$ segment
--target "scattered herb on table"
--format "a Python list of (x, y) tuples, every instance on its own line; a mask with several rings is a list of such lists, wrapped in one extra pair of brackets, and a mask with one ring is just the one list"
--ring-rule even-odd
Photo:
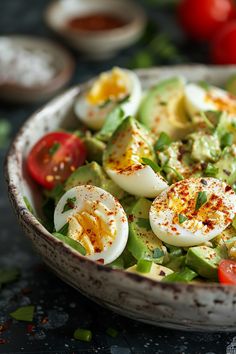
[(12, 318), (17, 320), (20, 321), (32, 322), (34, 314), (35, 308), (35, 306), (31, 305), (27, 306), (21, 307), (16, 310), (13, 312), (9, 314)]
[(92, 332), (90, 330), (81, 328), (77, 328), (74, 332), (73, 337), (77, 340), (88, 342), (90, 342), (92, 338)]

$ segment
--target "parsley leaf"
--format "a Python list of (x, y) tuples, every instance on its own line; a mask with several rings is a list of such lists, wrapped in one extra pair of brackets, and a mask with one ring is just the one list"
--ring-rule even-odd
[(52, 156), (56, 153), (59, 148), (61, 144), (57, 142), (55, 142), (50, 148), (48, 152), (50, 156)]
[(31, 305), (27, 306), (26, 306), (18, 308), (17, 310), (9, 314), (12, 318), (17, 320), (19, 321), (23, 321), (32, 322), (34, 314), (35, 307)]
[(219, 170), (219, 169), (215, 167), (212, 163), (208, 163), (206, 169), (204, 171), (204, 176), (211, 177), (215, 177), (217, 174)]
[(162, 151), (166, 146), (170, 145), (171, 141), (171, 138), (164, 132), (162, 132), (159, 137), (154, 147), (155, 151)]
[(187, 220), (189, 219), (184, 215), (182, 214), (178, 214), (178, 220), (180, 224), (181, 224)]
[(234, 138), (233, 134), (228, 132), (229, 133), (225, 133), (221, 138), (221, 142), (220, 140), (221, 146), (221, 148), (223, 148), (227, 146), (231, 146), (233, 143)]
[(5, 284), (13, 282), (19, 278), (20, 274), (18, 269), (16, 268), (10, 268), (8, 269), (0, 269), (0, 284)]
[(161, 167), (156, 163), (148, 158), (142, 157), (142, 163), (145, 165), (149, 165), (154, 171), (155, 172), (157, 173), (161, 171)]
[(206, 191), (202, 191), (198, 192), (198, 194), (196, 202), (195, 209), (196, 211), (200, 209), (202, 205), (203, 206), (207, 201), (207, 195)]
[(65, 205), (64, 206), (62, 212), (63, 213), (70, 210), (74, 208), (76, 200), (76, 197), (72, 197), (74, 198), (68, 198)]

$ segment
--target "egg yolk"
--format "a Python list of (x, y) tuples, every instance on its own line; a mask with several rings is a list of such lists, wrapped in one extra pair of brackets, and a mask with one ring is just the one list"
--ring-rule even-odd
[(79, 212), (70, 217), (68, 221), (69, 223), (68, 236), (77, 241), (81, 243), (86, 250), (86, 255), (91, 255), (95, 253), (99, 253), (103, 251), (108, 247), (112, 245), (116, 234), (114, 216), (105, 205), (101, 203), (97, 204), (96, 202), (92, 203), (87, 201), (82, 211)]
[(214, 95), (214, 92), (211, 92), (211, 91), (207, 93), (205, 100), (207, 102), (213, 103), (217, 108), (220, 111), (224, 111), (231, 115), (231, 114), (234, 115), (236, 114), (236, 104), (235, 97), (230, 94), (229, 93), (226, 97), (224, 96), (221, 97), (217, 95)]
[(104, 73), (100, 75), (98, 79), (93, 85), (91, 89), (88, 93), (86, 97), (89, 104), (96, 105), (100, 105), (107, 101), (117, 101), (122, 99), (129, 94), (129, 79), (127, 74), (122, 70), (118, 68), (114, 68), (111, 72)]

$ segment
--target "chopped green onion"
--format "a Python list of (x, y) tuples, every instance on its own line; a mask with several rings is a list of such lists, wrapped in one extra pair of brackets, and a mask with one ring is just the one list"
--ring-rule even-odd
[(18, 269), (16, 268), (9, 268), (7, 269), (0, 269), (0, 284), (5, 284), (13, 282), (19, 278), (20, 273)]
[(74, 198), (68, 198), (65, 205), (64, 206), (62, 213), (63, 213), (70, 210), (74, 208), (76, 200), (76, 197), (72, 197)]
[(34, 214), (33, 208), (31, 204), (26, 196), (24, 196), (23, 199), (27, 208), (30, 212), (30, 213)]
[(213, 129), (215, 128), (213, 124), (211, 122), (207, 117), (205, 113), (205, 112), (202, 111), (200, 112), (201, 116), (206, 124), (208, 128)]
[(144, 259), (140, 259), (137, 264), (137, 271), (141, 273), (149, 273), (151, 269), (152, 265), (152, 261), (151, 261)]
[(92, 332), (90, 330), (81, 328), (79, 328), (75, 330), (73, 336), (76, 340), (84, 341), (86, 342), (90, 342), (92, 338)]
[(198, 194), (196, 202), (195, 209), (196, 211), (200, 209), (202, 205), (203, 206), (207, 201), (207, 193), (205, 191), (202, 191), (198, 192)]
[(104, 108), (109, 104), (112, 102), (110, 98), (109, 98), (106, 100), (101, 104), (99, 106), (100, 109)]
[(140, 228), (144, 228), (148, 231), (152, 229), (151, 228), (149, 220), (144, 218), (138, 218), (138, 221), (137, 219), (136, 223)]
[(27, 306), (26, 306), (19, 308), (15, 311), (9, 314), (11, 317), (19, 321), (23, 321), (32, 322), (34, 314), (35, 307), (31, 305)]
[(158, 248), (157, 248), (153, 250), (153, 258), (157, 259), (163, 257), (164, 255), (164, 254), (163, 250), (162, 250)]
[(142, 163), (146, 165), (148, 165), (153, 169), (155, 173), (157, 173), (161, 171), (161, 167), (156, 163), (148, 158), (143, 157), (142, 159)]
[(53, 235), (54, 236), (71, 247), (77, 251), (81, 254), (85, 256), (86, 254), (86, 250), (82, 245), (81, 243), (70, 238), (58, 232), (54, 232)]
[(60, 146), (60, 143), (56, 142), (55, 142), (51, 147), (48, 152), (49, 152), (49, 155), (52, 156), (56, 153)]
[(170, 170), (174, 172), (178, 180), (179, 181), (184, 179), (183, 175), (178, 172), (177, 170), (172, 167), (168, 165), (165, 165), (163, 168), (164, 172), (168, 172), (168, 170)]
[(171, 141), (171, 138), (164, 132), (162, 132), (159, 137), (154, 147), (155, 151), (162, 151), (165, 147), (170, 145)]
[(67, 236), (69, 227), (69, 223), (68, 222), (57, 232), (60, 234), (64, 236)]
[(223, 148), (227, 146), (231, 146), (233, 143), (234, 137), (232, 133), (226, 133), (222, 136), (221, 141), (221, 148)]
[(129, 93), (128, 95), (127, 95), (123, 98), (118, 101), (118, 104), (121, 104), (126, 102), (129, 101), (130, 97)]
[(118, 331), (115, 329), (111, 327), (109, 327), (108, 329), (107, 327), (106, 334), (114, 338), (118, 336)]
[(187, 220), (189, 219), (185, 216), (186, 215), (180, 214), (178, 216), (178, 220), (180, 224), (181, 224)]
[(215, 177), (217, 174), (219, 170), (219, 169), (214, 166), (213, 164), (209, 163), (208, 162), (206, 169), (204, 171), (204, 175), (208, 177)]

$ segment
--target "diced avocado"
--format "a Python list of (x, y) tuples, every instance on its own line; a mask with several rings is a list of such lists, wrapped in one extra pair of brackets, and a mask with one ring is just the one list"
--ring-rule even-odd
[(224, 149), (222, 154), (220, 158), (214, 165), (215, 169), (216, 169), (216, 173), (215, 177), (222, 180), (231, 185), (233, 185), (236, 181), (236, 145), (232, 145), (231, 147), (227, 147)]
[(236, 74), (235, 74), (231, 76), (230, 77), (227, 81), (225, 85), (225, 89), (230, 93), (231, 93), (231, 94), (236, 96)]
[(225, 245), (227, 250), (228, 256), (229, 258), (236, 259), (236, 237), (234, 237), (230, 239), (225, 241)]
[(144, 198), (140, 198), (134, 205), (131, 209), (129, 218), (132, 220), (129, 224), (129, 236), (127, 246), (132, 255), (138, 260), (143, 259), (149, 259), (157, 263), (162, 263), (166, 253), (166, 249), (156, 235), (152, 232), (149, 221), (149, 210), (152, 202)]
[(217, 273), (218, 269), (218, 265), (222, 258), (221, 259), (220, 253), (217, 249), (213, 249), (209, 247), (205, 246), (198, 246), (196, 247), (190, 247), (187, 253), (186, 261), (186, 265), (193, 269), (195, 271), (201, 276), (205, 278), (217, 281), (218, 278)]
[(224, 245), (226, 241), (227, 241), (235, 237), (236, 235), (236, 231), (233, 226), (230, 225), (230, 226), (223, 231), (222, 232), (222, 233), (217, 236), (213, 239), (211, 241), (213, 245), (213, 246)]
[(139, 111), (139, 120), (156, 135), (163, 131), (169, 135), (172, 138), (176, 139), (184, 137), (188, 133), (193, 131), (193, 125), (190, 121), (185, 111), (184, 98), (184, 91), (185, 83), (182, 77), (172, 77), (158, 83), (155, 87), (148, 91), (141, 104)]
[(113, 133), (118, 127), (125, 117), (123, 110), (118, 106), (119, 107), (114, 108), (108, 115), (103, 126), (100, 131), (96, 134), (96, 138), (102, 141), (106, 142), (109, 140)]
[(85, 137), (83, 140), (84, 143), (86, 147), (87, 153), (87, 159), (89, 162), (94, 161), (100, 164), (102, 164), (103, 154), (104, 151), (106, 146), (103, 142), (93, 137)]
[(158, 264), (152, 263), (151, 269), (149, 273), (141, 273), (137, 271), (137, 265), (135, 265), (127, 269), (126, 270), (126, 271), (138, 274), (154, 280), (161, 281), (165, 276), (173, 273), (173, 271), (172, 270), (168, 268)]
[(219, 139), (222, 139), (223, 136), (225, 136), (225, 134), (230, 133), (233, 135), (233, 142), (236, 143), (236, 117), (234, 116), (230, 116), (226, 113), (224, 112), (222, 113), (221, 113), (218, 124), (216, 130), (217, 136), (218, 134)]
[(219, 157), (221, 153), (219, 137), (215, 134), (213, 135), (206, 134), (201, 132), (197, 132), (189, 135), (189, 139), (191, 144), (191, 157), (194, 161), (205, 162), (211, 161), (212, 162), (216, 161)]
[(167, 166), (167, 165), (171, 167), (172, 168), (165, 168), (166, 176), (167, 180), (172, 183), (176, 182), (178, 179), (178, 173), (181, 175), (186, 176), (184, 175), (189, 175), (190, 171), (189, 162), (189, 153), (186, 146), (181, 142), (172, 142), (168, 147), (163, 150), (165, 151), (157, 152), (157, 156), (158, 160), (160, 163), (161, 167)]
[(120, 202), (124, 209), (127, 215), (128, 213), (128, 216), (131, 212), (131, 210), (136, 202), (137, 202), (137, 198), (131, 195), (128, 194), (120, 200)]
[(166, 276), (162, 279), (162, 281), (167, 282), (189, 282), (191, 281), (199, 275), (194, 271), (191, 269), (187, 267), (185, 267), (185, 268), (177, 272), (175, 272)]
[(119, 199), (124, 197), (125, 193), (124, 191), (111, 180), (108, 177), (105, 173), (103, 169), (99, 164), (95, 162), (91, 162), (86, 165), (82, 166), (75, 170), (72, 174), (67, 180), (65, 184), (65, 189), (66, 191), (76, 186), (90, 184), (101, 188), (107, 191), (117, 198)]
[(165, 263), (165, 267), (166, 266), (176, 272), (180, 271), (183, 267), (185, 265), (186, 257), (185, 255), (175, 256), (169, 255), (169, 259), (167, 263)]
[(126, 246), (126, 248), (122, 253), (116, 260), (109, 264), (107, 265), (115, 269), (124, 269), (128, 268), (132, 266), (136, 263), (136, 260), (129, 251)]

